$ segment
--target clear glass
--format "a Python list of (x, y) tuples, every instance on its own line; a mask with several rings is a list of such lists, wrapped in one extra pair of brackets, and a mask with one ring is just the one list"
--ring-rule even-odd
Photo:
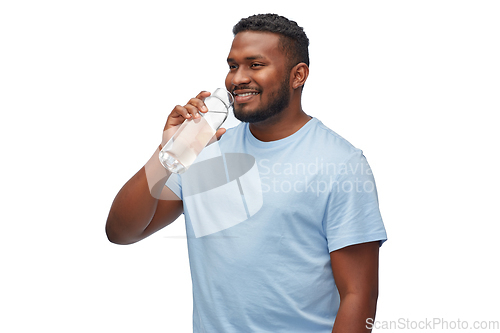
[(206, 98), (204, 102), (208, 109), (207, 113), (200, 113), (201, 117), (196, 119), (186, 119), (160, 152), (159, 157), (160, 161), (165, 168), (174, 173), (183, 173), (189, 168), (202, 150), (208, 143), (225, 120), (234, 102), (233, 96), (223, 88), (218, 88), (210, 96)]

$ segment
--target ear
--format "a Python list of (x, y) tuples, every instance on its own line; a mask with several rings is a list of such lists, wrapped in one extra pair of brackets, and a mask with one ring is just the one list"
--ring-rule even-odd
[(308, 77), (309, 73), (309, 69), (307, 65), (304, 63), (299, 63), (292, 69), (291, 74), (291, 79), (292, 87), (294, 90), (298, 88), (303, 86)]

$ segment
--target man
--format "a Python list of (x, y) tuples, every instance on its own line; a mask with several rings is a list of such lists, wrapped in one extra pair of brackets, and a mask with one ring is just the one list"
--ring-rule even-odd
[[(243, 122), (235, 128), (217, 130), (219, 141), (205, 148), (194, 165), (185, 174), (171, 176), (158, 162), (158, 149), (149, 162), (121, 189), (112, 205), (106, 227), (108, 238), (115, 243), (128, 244), (141, 240), (169, 224), (184, 212), (193, 285), (194, 305), (193, 322), (194, 332), (367, 332), (367, 318), (374, 318), (378, 293), (378, 248), (387, 237), (380, 215), (373, 177), (362, 152), (301, 109), (301, 94), (309, 73), (308, 40), (303, 30), (296, 23), (278, 15), (266, 14), (243, 19), (232, 29), (235, 35), (228, 57), (229, 72), (225, 82), (227, 90), (235, 96), (234, 115)], [(210, 93), (203, 92), (183, 106), (176, 106), (167, 119), (163, 145), (178, 125), (207, 111), (203, 101)], [(224, 181), (213, 184), (217, 174), (223, 174)]]

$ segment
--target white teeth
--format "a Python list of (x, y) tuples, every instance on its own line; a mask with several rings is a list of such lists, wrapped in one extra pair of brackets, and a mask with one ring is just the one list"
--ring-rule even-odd
[(237, 96), (244, 97), (252, 95), (256, 95), (259, 93), (246, 93), (244, 94), (237, 94)]

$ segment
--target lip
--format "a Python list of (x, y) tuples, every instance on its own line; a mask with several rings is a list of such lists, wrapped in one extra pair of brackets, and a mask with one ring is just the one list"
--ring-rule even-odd
[(252, 99), (260, 94), (260, 92), (255, 90), (245, 89), (240, 89), (232, 91), (235, 98), (235, 103), (240, 104), (249, 103)]

